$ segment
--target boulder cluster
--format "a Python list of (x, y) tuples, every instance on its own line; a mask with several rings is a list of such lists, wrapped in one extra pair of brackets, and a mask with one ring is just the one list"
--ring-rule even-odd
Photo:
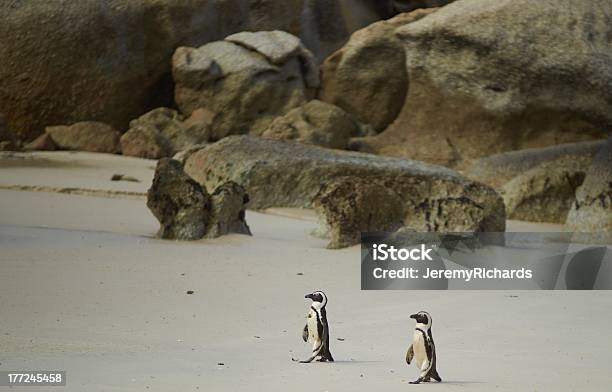
[(421, 162), (348, 151), (336, 150), (296, 143), (290, 143), (246, 135), (228, 137), (216, 143), (208, 145), (191, 154), (185, 162), (185, 172), (199, 183), (213, 189), (228, 180), (242, 184), (250, 196), (250, 208), (289, 207), (315, 208), (330, 233), (330, 247), (341, 247), (359, 243), (359, 232), (376, 231), (389, 231), (403, 227), (424, 231), (505, 231), (505, 209), (501, 197), (490, 187), (470, 180), (450, 169)]
[[(607, 0), (580, 1), (482, 0), (350, 0), (339, 2), (290, 0), (195, 0), (180, 8), (175, 1), (122, 2), (111, 0), (96, 8), (67, 3), (62, 24), (46, 24), (34, 33), (22, 28), (42, 19), (46, 6), (18, 2), (9, 23), (0, 27), (9, 44), (0, 47), (0, 79), (10, 81), (0, 92), (0, 148), (5, 149), (52, 150), (56, 149), (114, 153), (160, 160), (148, 203), (161, 223), (163, 238), (192, 239), (244, 231), (244, 198), (250, 198), (250, 208), (287, 207), (315, 208), (328, 230), (331, 248), (357, 244), (360, 232), (408, 229), (426, 231), (504, 231), (506, 219), (565, 224), (569, 230), (612, 232), (609, 131), (612, 127), (612, 40), (612, 26), (605, 15), (612, 14), (612, 4)], [(90, 32), (113, 31), (112, 16), (127, 19), (119, 38)], [(46, 51), (37, 50), (33, 42), (48, 42)], [(66, 47), (76, 36), (83, 40)], [(111, 38), (123, 43), (110, 45)]]

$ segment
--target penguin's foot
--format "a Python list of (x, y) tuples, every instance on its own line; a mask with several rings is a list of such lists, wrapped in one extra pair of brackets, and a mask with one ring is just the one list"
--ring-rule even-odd
[(421, 378), (420, 376), (417, 380), (409, 382), (409, 384), (420, 384), (423, 380), (422, 376)]
[(310, 357), (309, 359), (305, 360), (295, 360), (296, 362), (303, 363), (310, 363), (316, 358), (314, 357)]

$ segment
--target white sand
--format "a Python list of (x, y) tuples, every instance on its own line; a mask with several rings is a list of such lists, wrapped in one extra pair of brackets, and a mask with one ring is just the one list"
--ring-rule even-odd
[[(610, 338), (612, 292), (478, 292), (360, 291), (358, 247), (334, 251), (323, 249), (326, 242), (308, 235), (317, 225), (311, 218), (303, 219), (293, 210), (289, 217), (251, 212), (246, 215), (254, 237), (233, 235), (214, 240), (179, 243), (152, 238), (158, 226), (142, 200), (109, 198), (42, 192), (0, 190), (0, 370), (35, 369), (60, 369), (69, 371), (66, 391), (382, 391), (426, 389), (445, 391), (604, 391), (609, 389), (612, 342)], [(36, 185), (143, 191), (149, 186), (152, 162), (118, 157), (57, 153), (48, 155), (53, 161), (69, 155), (83, 161), (85, 167), (46, 169), (24, 167), (0, 159), (0, 185)], [(441, 384), (414, 386), (406, 384), (417, 377), (417, 369), (405, 365), (403, 357), (414, 326), (409, 313), (424, 309), (433, 314)], [(334, 363), (305, 365), (292, 362), (291, 358), (306, 358), (310, 347), (300, 340), (308, 305), (303, 295), (315, 289), (324, 289), (328, 295)], [(141, 176), (143, 183), (110, 183), (106, 177), (113, 172)], [(18, 388), (40, 392), (45, 388)]]

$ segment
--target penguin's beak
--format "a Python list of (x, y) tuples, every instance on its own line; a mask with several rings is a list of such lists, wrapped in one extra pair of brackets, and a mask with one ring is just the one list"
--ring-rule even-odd
[(305, 298), (312, 299), (313, 298), (313, 294), (309, 294), (305, 295)]
[(415, 319), (416, 321), (417, 315), (418, 314), (413, 314), (409, 316), (411, 317), (409, 318)]

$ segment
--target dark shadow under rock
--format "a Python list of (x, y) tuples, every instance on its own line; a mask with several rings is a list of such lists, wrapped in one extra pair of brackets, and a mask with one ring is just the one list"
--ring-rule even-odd
[(6, 127), (5, 122), (4, 115), (0, 112), (0, 151), (4, 151), (15, 150), (18, 148), (18, 142), (13, 132), (12, 132)]

